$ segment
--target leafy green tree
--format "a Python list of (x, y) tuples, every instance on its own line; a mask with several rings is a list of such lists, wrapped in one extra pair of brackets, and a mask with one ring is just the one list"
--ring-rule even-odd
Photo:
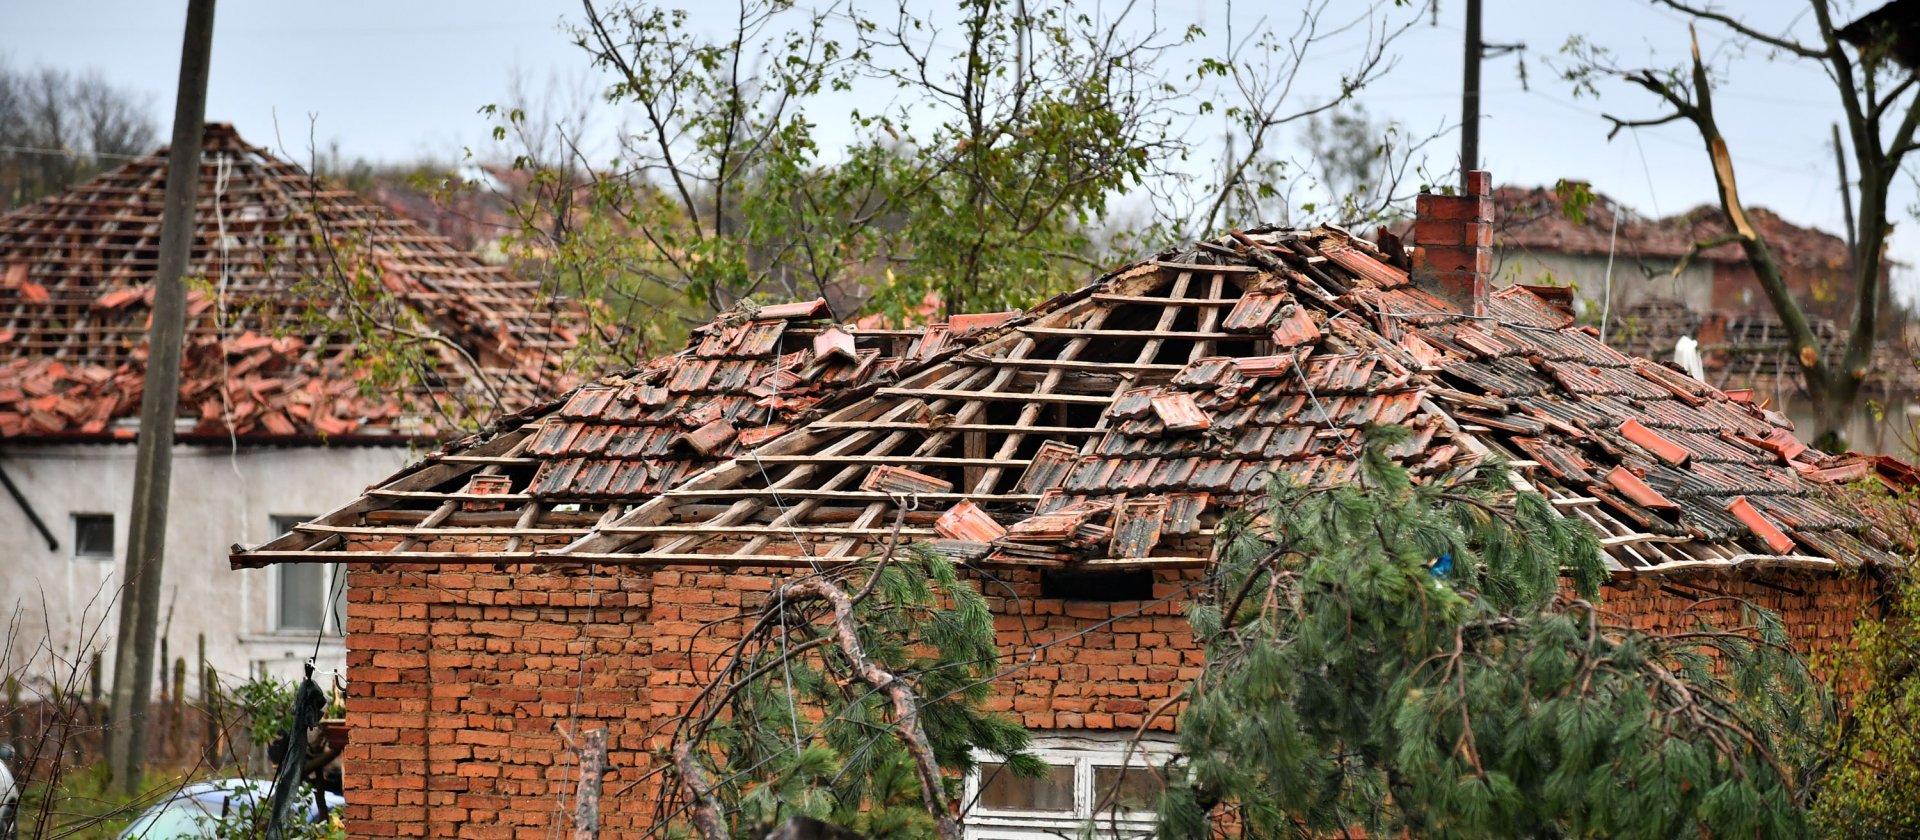
[[(1816, 824), (1827, 837), (1887, 837), (1920, 836), (1920, 809), (1914, 808), (1914, 791), (1920, 790), (1920, 575), (1910, 565), (1894, 571), (1882, 582), (1885, 599), (1873, 613), (1860, 617), (1851, 644), (1818, 664), (1846, 701), (1827, 735), (1821, 759), (1832, 768), (1821, 780), (1813, 808)], [(1890, 495), (1879, 481), (1870, 479), (1848, 490), (1851, 500), (1876, 523), (1876, 527), (1907, 547), (1910, 559), (1920, 542), (1920, 494), (1910, 490)]]
[(981, 594), (944, 558), (918, 545), (869, 561), (807, 575), (777, 585), (761, 607), (740, 615), (747, 628), (674, 733), (668, 758), (679, 781), (662, 800), (658, 823), (687, 827), (704, 840), (742, 836), (797, 816), (813, 817), (876, 838), (960, 837), (955, 808), (960, 775), (974, 766), (974, 749), (1007, 758), (1014, 772), (1038, 776), (1043, 767), (1023, 752), (1030, 736), (1021, 726), (983, 710), (998, 663), (991, 615)]
[[(682, 9), (636, 0), (587, 3), (574, 39), (609, 78), (603, 105), (630, 117), (610, 161), (581, 145), (591, 115), (527, 101), (486, 109), (528, 183), (517, 189), (506, 251), (554, 294), (602, 302), (586, 354), (605, 362), (635, 362), (673, 347), (689, 327), (748, 300), (777, 301), (823, 295), (841, 317), (876, 314), (895, 321), (1031, 305), (1172, 236), (1286, 217), (1288, 164), (1272, 158), (1284, 131), (1346, 102), (1393, 67), (1389, 46), (1426, 6), (1409, 0), (1378, 0), (1358, 5), (1315, 0), (1282, 35), (1237, 37), (1229, 22), (1222, 44), (1197, 26), (1170, 25), (1149, 8), (1067, 0), (968, 0), (948, 8), (901, 2), (890, 7), (747, 0), (721, 28)], [(1312, 97), (1301, 82), (1302, 67), (1338, 51), (1347, 62), (1347, 40), (1361, 47), (1335, 93)], [(1367, 142), (1402, 169), (1416, 141), (1398, 136)], [(1215, 129), (1236, 144), (1204, 165), (1197, 159)], [(1118, 207), (1127, 195), (1151, 196), (1139, 206)]]
[(1915, 792), (1920, 790), (1920, 576), (1909, 571), (1900, 573), (1886, 614), (1863, 619), (1856, 629), (1854, 649), (1836, 658), (1838, 672), (1859, 681), (1860, 690), (1833, 736), (1833, 771), (1822, 781), (1813, 811), (1818, 825), (1828, 837), (1920, 837), (1920, 808), (1915, 808)]
[(1320, 836), (1360, 827), (1371, 836), (1478, 837), (1800, 836), (1807, 831), (1802, 799), (1809, 782), (1785, 733), (1810, 730), (1808, 682), (1772, 617), (1756, 612), (1746, 633), (1709, 628), (1660, 638), (1612, 625), (1591, 601), (1605, 575), (1595, 537), (1584, 525), (1559, 516), (1542, 496), (1505, 487), (1497, 468), (1478, 481), (1450, 487), (1415, 484), (1385, 453), (1400, 432), (1373, 434), (1356, 484), (1313, 490), (1276, 486), (1265, 509), (1228, 526), (1217, 581), (1191, 618), (1208, 647), (1208, 667), (1188, 691), (1178, 749), (1160, 811), (1160, 837), (1203, 837), (1229, 819), (1245, 837)]
[[(711, 315), (753, 295), (776, 300), (823, 294), (847, 314), (877, 292), (871, 311), (916, 316), (930, 295), (951, 312), (1029, 303), (1100, 265), (1089, 230), (1113, 196), (1154, 170), (1173, 151), (1166, 138), (1168, 91), (1154, 84), (1153, 59), (1182, 39), (1146, 26), (1135, 36), (1130, 17), (1105, 18), (1067, 3), (1027, 5), (1013, 0), (970, 0), (959, 5), (957, 22), (938, 19), (907, 4), (875, 14), (852, 8), (801, 9), (781, 0), (742, 3), (731, 31), (712, 38), (698, 33), (685, 11), (639, 3), (600, 9), (590, 3), (576, 39), (615, 80), (606, 96), (640, 112), (640, 127), (623, 135), (619, 166), (590, 172), (589, 204), (635, 237), (608, 292), (629, 296), (650, 288), (671, 288)], [(837, 146), (822, 146), (820, 120), (834, 119)], [(857, 102), (851, 109), (826, 103), (834, 95)]]

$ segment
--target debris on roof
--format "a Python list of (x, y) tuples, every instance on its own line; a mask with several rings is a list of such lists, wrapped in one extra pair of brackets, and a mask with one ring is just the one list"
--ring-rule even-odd
[[(1516, 287), (1489, 296), (1483, 317), (1469, 317), (1418, 287), (1370, 242), (1327, 228), (1255, 231), (1164, 253), (976, 333), (936, 325), (917, 333), (849, 331), (857, 357), (816, 358), (813, 339), (829, 326), (798, 318), (784, 326), (777, 346), (696, 339), (687, 351), (581, 389), (562, 404), (431, 457), (321, 521), (338, 539), (296, 534), (233, 556), (237, 565), (340, 560), (341, 552), (380, 551), (382, 560), (612, 562), (664, 565), (807, 565), (857, 558), (881, 550), (893, 515), (905, 515), (903, 532), (972, 563), (1029, 566), (1205, 565), (1222, 515), (1284, 481), (1316, 488), (1353, 480), (1367, 428), (1397, 424), (1411, 433), (1388, 451), (1420, 482), (1449, 482), (1497, 468), (1596, 530), (1617, 574), (1738, 564), (1791, 551), (1796, 563), (1896, 563), (1902, 540), (1833, 495), (1859, 459), (1794, 447), (1786, 419), (1665, 367), (1613, 351), (1550, 299)], [(511, 475), (527, 506), (517, 531), (454, 558), (392, 547), (367, 525), (370, 515), (421, 517), (476, 469)], [(661, 441), (682, 431), (675, 418), (712, 411), (741, 428), (784, 427), (745, 446), (746, 432), (704, 456)], [(1872, 462), (1869, 471), (1891, 485), (1912, 486), (1904, 464)], [(460, 525), (457, 518), (417, 528), (423, 544)], [(1305, 315), (1315, 329), (1274, 330)]]
[[(527, 407), (573, 385), (564, 358), (576, 342), (575, 308), (543, 301), (534, 282), (520, 280), (352, 193), (337, 190), (240, 139), (228, 125), (209, 124), (206, 134), (188, 304), (180, 405), (182, 434), (257, 439), (384, 437), (398, 441), (444, 434), (460, 422)], [(156, 271), (168, 153), (163, 150), (0, 218), (0, 440), (113, 440), (131, 438), (144, 376), (152, 276)], [(326, 334), (318, 322), (347, 318), (342, 294), (330, 294), (327, 284), (340, 275), (334, 256), (366, 269), (448, 343), (425, 344), (425, 379), (401, 390), (374, 382), (356, 360), (353, 336)]]
[(934, 523), (935, 530), (942, 536), (950, 539), (982, 543), (989, 543), (1005, 535), (1007, 531), (974, 502), (968, 500), (961, 502), (941, 515)]
[(1113, 545), (1109, 556), (1120, 559), (1141, 559), (1149, 557), (1160, 539), (1169, 502), (1163, 496), (1150, 496), (1145, 498), (1129, 499), (1121, 504), (1115, 518)]
[(880, 465), (872, 468), (861, 485), (862, 489), (898, 494), (945, 493), (953, 489), (953, 483), (902, 467)]

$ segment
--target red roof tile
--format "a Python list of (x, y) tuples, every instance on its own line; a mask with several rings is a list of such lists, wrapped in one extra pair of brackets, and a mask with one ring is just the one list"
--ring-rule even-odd
[(1008, 531), (977, 505), (970, 501), (962, 501), (941, 515), (934, 523), (935, 530), (941, 535), (950, 539), (978, 542), (990, 542), (1005, 535)]
[(1618, 430), (1627, 440), (1639, 445), (1663, 460), (1676, 466), (1684, 465), (1691, 454), (1687, 449), (1662, 436), (1636, 419), (1628, 419), (1621, 424)]
[(1635, 503), (1651, 509), (1678, 510), (1679, 506), (1660, 494), (1625, 466), (1618, 466), (1609, 471), (1606, 477), (1607, 483)]
[(861, 484), (862, 489), (904, 494), (929, 493), (946, 493), (953, 489), (954, 483), (902, 467), (881, 465), (872, 468)]
[(808, 320), (823, 317), (829, 314), (827, 301), (823, 298), (816, 298), (809, 301), (771, 305), (760, 307), (754, 312), (755, 317), (763, 319), (786, 319), (795, 318)]
[(1754, 535), (1762, 539), (1773, 553), (1779, 555), (1787, 554), (1793, 548), (1793, 540), (1757, 510), (1748, 500), (1746, 496), (1735, 496), (1727, 504), (1726, 509), (1751, 530)]
[[(375, 435), (398, 441), (436, 436), (534, 403), (573, 384), (565, 358), (575, 343), (578, 310), (543, 299), (535, 282), (522, 281), (352, 193), (336, 190), (240, 139), (228, 125), (208, 126), (190, 276), (206, 278), (211, 289), (189, 289), (179, 411), (194, 435), (264, 440)], [(163, 150), (0, 218), (0, 317), (7, 339), (0, 342), (0, 394), (61, 395), (47, 404), (0, 398), (0, 438), (117, 440), (116, 422), (134, 420), (144, 379), (145, 347), (167, 160)], [(316, 334), (314, 304), (338, 295), (339, 271), (368, 271), (407, 309), (450, 343), (423, 345), (421, 362), (400, 382), (376, 381), (356, 357), (353, 336)]]
[[(1353, 480), (1366, 427), (1391, 423), (1411, 433), (1386, 451), (1422, 482), (1449, 482), (1500, 459), (1568, 512), (1600, 529), (1617, 570), (1775, 552), (1778, 542), (1733, 511), (1737, 497), (1803, 550), (1848, 563), (1884, 560), (1897, 543), (1801, 471), (1842, 466), (1822, 453), (1786, 449), (1785, 421), (1677, 373), (1620, 355), (1577, 326), (1551, 301), (1520, 288), (1495, 294), (1485, 319), (1458, 316), (1364, 243), (1329, 229), (1311, 232), (1269, 231), (1194, 247), (1122, 270), (979, 335), (923, 354), (940, 329), (919, 337), (850, 333), (855, 351), (816, 358), (811, 343), (821, 324), (790, 323), (764, 355), (733, 319), (709, 327), (686, 352), (592, 388), (518, 429), (470, 446), (525, 445), (538, 467), (527, 493), (545, 505), (587, 498), (631, 506), (623, 521), (680, 537), (638, 539), (619, 527), (598, 530), (544, 557), (646, 554), (671, 544), (657, 562), (685, 562), (687, 553), (733, 555), (731, 562), (784, 562), (798, 555), (847, 557), (877, 550), (887, 509), (899, 492), (920, 492), (918, 524), (952, 515), (942, 535), (985, 536), (974, 510), (1007, 527), (1004, 537), (963, 540), (977, 562), (1058, 564), (1090, 559), (1204, 562), (1204, 533), (1275, 480), (1323, 487)], [(741, 436), (708, 456), (658, 444), (656, 428), (678, 436), (700, 418), (727, 419)], [(1319, 335), (1276, 356), (1267, 319), (1305, 314)], [(729, 536), (702, 518), (723, 508), (730, 524), (801, 525), (796, 535)], [(1233, 295), (1255, 298), (1233, 329), (1213, 319)], [(1871, 473), (1897, 484), (1917, 477), (1877, 463)], [(767, 426), (787, 431), (756, 437), (751, 457), (741, 443)], [(652, 389), (658, 405), (618, 399)]]

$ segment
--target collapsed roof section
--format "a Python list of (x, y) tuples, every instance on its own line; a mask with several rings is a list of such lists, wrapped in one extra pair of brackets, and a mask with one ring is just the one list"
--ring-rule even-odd
[(233, 560), (238, 565), (304, 561), (561, 562), (802, 566), (867, 556), (893, 540), (928, 540), (948, 554), (982, 564), (1098, 567), (1205, 564), (1221, 513), (1261, 492), (1272, 473), (1312, 487), (1352, 480), (1364, 428), (1392, 423), (1414, 432), (1392, 452), (1422, 481), (1455, 481), (1474, 470), (1500, 468), (1596, 529), (1617, 571), (1660, 571), (1768, 560), (1821, 566), (1890, 561), (1894, 540), (1834, 500), (1829, 486), (1886, 469), (1822, 455), (1795, 442), (1785, 419), (1665, 367), (1612, 351), (1548, 299), (1521, 287), (1495, 294), (1483, 316), (1470, 316), (1410, 283), (1400, 260), (1337, 228), (1240, 234), (1161, 255), (1020, 315), (973, 316), (919, 332), (849, 333), (816, 321), (811, 305), (735, 317), (702, 330), (688, 350), (627, 376), (604, 380), (492, 437), (472, 439), (412, 468), (353, 504)]
[[(574, 345), (575, 309), (417, 226), (249, 145), (224, 123), (207, 126), (196, 211), (180, 413), (183, 433), (249, 439), (402, 439), (442, 435), (464, 421), (528, 405), (573, 384), (564, 374), (565, 355)], [(107, 440), (130, 438), (141, 397), (153, 276), (157, 270), (168, 153), (162, 150), (0, 219), (0, 440)], [(357, 320), (367, 327), (395, 322), (421, 336), (409, 345), (405, 390), (375, 385), (351, 359), (355, 338), (340, 325)], [(393, 306), (370, 305), (371, 290), (385, 290)]]
[(852, 401), (897, 378), (904, 367), (928, 362), (952, 346), (956, 337), (945, 325), (924, 331), (852, 330), (831, 324), (824, 299), (736, 310), (694, 331), (685, 350), (626, 373), (601, 377), (558, 400), (500, 421), (492, 430), (453, 443), (369, 491), (368, 497), (264, 546), (263, 551), (291, 551), (294, 558), (332, 551), (386, 551), (410, 557), (531, 556), (536, 549), (557, 547), (637, 502), (675, 487), (712, 466), (749, 453), (834, 404)]

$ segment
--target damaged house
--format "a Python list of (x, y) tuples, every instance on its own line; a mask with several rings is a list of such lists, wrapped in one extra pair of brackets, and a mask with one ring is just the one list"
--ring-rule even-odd
[[(1892, 562), (1898, 541), (1833, 497), (1835, 484), (1869, 477), (1903, 484), (1910, 474), (1893, 460), (1830, 456), (1798, 444), (1785, 417), (1658, 364), (1620, 354), (1575, 323), (1561, 290), (1490, 287), (1488, 177), (1475, 172), (1467, 196), (1422, 196), (1415, 252), (1392, 253), (1337, 228), (1254, 230), (1171, 250), (1023, 312), (957, 316), (916, 331), (845, 330), (818, 301), (739, 310), (699, 330), (683, 352), (590, 384), (430, 455), (331, 513), (231, 557), (236, 567), (348, 566), (347, 827), (352, 836), (537, 837), (566, 828), (552, 801), (575, 784), (564, 731), (607, 727), (611, 750), (600, 827), (613, 836), (639, 836), (653, 824), (658, 750), (744, 628), (730, 618), (792, 575), (882, 551), (893, 527), (962, 562), (992, 608), (1005, 668), (990, 702), (1031, 729), (1052, 772), (1033, 780), (993, 771), (971, 780), (966, 827), (972, 837), (1029, 837), (1076, 832), (1093, 809), (1092, 785), (1126, 775), (1126, 744), (1141, 725), (1164, 736), (1175, 718), (1148, 713), (1199, 673), (1203, 658), (1185, 619), (1186, 595), (1207, 573), (1221, 516), (1280, 474), (1311, 487), (1351, 480), (1364, 427), (1394, 423), (1413, 433), (1391, 453), (1421, 481), (1443, 482), (1497, 467), (1598, 532), (1613, 576), (1605, 607), (1644, 629), (1679, 627), (1683, 605), (1727, 593), (1779, 609), (1797, 640), (1815, 650), (1843, 643), (1879, 585), (1856, 569)], [(1727, 620), (1739, 608), (1726, 599), (1701, 604), (1696, 614)]]
[[(235, 537), (260, 542), (358, 492), (427, 446), (500, 410), (521, 408), (569, 384), (562, 357), (574, 343), (562, 310), (542, 301), (535, 288), (349, 192), (339, 191), (239, 137), (229, 125), (213, 124), (206, 127), (188, 291), (188, 307), (162, 610), (171, 654), (192, 659), (201, 636), (207, 661), (226, 675), (295, 674), (323, 631), (322, 667), (341, 666), (339, 575), (326, 565), (292, 566), (238, 576), (213, 561)], [(163, 150), (0, 218), (0, 471), (10, 498), (0, 501), (0, 615), (13, 630), (6, 661), (24, 677), (50, 665), (47, 653), (84, 667), (90, 654), (112, 644), (112, 609), (123, 569), (134, 454), (167, 163)], [(394, 318), (441, 337), (412, 347), (403, 369), (383, 378), (355, 356), (358, 326)], [(349, 289), (354, 283), (382, 289), (381, 297)]]
[[(1693, 252), (1694, 245), (1722, 240), (1728, 231), (1723, 212), (1711, 205), (1658, 219), (1643, 218), (1596, 191), (1593, 202), (1570, 217), (1565, 197), (1553, 189), (1502, 187), (1494, 192), (1495, 285), (1546, 284), (1574, 288), (1576, 312), (1586, 324), (1605, 325), (1603, 338), (1622, 352), (1662, 360), (1671, 359), (1682, 337), (1697, 341), (1705, 380), (1723, 390), (1751, 390), (1760, 401), (1810, 426), (1813, 408), (1802, 392), (1793, 341), (1761, 289), (1753, 268), (1738, 244), (1723, 243)], [(1792, 224), (1766, 208), (1750, 208), (1752, 220), (1775, 254), (1790, 290), (1804, 308), (1829, 364), (1839, 364), (1854, 303), (1849, 242), (1827, 231)], [(1863, 451), (1901, 453), (1912, 443), (1908, 407), (1920, 381), (1902, 315), (1889, 304), (1879, 322), (1880, 343), (1863, 396), (1880, 408), (1862, 405), (1847, 433), (1851, 445)], [(1882, 265), (1879, 300), (1889, 301), (1890, 266)]]

